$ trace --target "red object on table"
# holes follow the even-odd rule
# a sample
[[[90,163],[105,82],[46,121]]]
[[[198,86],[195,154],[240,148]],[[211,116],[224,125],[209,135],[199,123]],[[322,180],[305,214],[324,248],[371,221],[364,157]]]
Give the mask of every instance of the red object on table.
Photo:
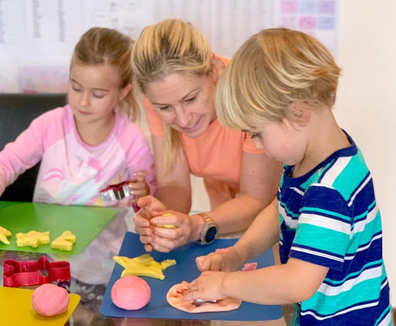
[[[103,201],[103,202],[107,202],[115,200],[121,200],[125,198],[126,197],[130,197],[135,198],[135,196],[132,189],[132,182],[130,181],[125,181],[118,184],[110,185],[99,192]],[[136,203],[132,203],[132,207],[136,213],[140,208],[138,207]]]
[[[12,259],[5,260],[3,264],[4,267],[3,282],[4,287],[13,287],[28,286],[41,285],[47,283],[54,283],[58,284],[65,283],[70,283],[71,276],[70,275],[70,266],[69,262],[61,261],[50,263],[46,256],[42,256],[36,261],[16,261]]]

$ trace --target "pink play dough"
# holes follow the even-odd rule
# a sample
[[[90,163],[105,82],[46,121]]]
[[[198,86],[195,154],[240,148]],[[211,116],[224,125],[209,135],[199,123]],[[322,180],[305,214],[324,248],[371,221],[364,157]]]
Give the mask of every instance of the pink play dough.
[[[52,316],[60,314],[66,311],[68,307],[70,299],[67,290],[63,288],[57,286],[53,284],[43,284],[34,290],[31,301],[34,310],[41,315],[46,316]]]
[[[151,290],[147,282],[141,278],[134,276],[128,276],[120,279],[116,281],[112,288],[111,293],[111,298],[114,304],[120,308],[128,310],[137,310],[142,308],[150,301],[151,295]]]

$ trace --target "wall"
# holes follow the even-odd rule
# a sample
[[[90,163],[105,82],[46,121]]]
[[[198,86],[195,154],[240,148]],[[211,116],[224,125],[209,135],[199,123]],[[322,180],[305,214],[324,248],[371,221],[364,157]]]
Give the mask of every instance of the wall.
[[[340,82],[335,112],[340,125],[349,132],[365,155],[366,161],[372,172],[378,202],[382,215],[386,266],[393,294],[392,304],[396,307],[396,256],[393,251],[396,246],[395,238],[396,230],[395,218],[396,214],[396,170],[393,165],[396,161],[396,18],[396,1],[392,0],[342,0],[339,52],[337,60],[339,64],[343,69],[343,75]]]

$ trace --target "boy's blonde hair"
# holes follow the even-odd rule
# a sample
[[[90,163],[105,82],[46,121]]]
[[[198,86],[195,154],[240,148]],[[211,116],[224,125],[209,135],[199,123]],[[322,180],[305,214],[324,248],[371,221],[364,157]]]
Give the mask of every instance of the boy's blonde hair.
[[[198,76],[208,75],[212,72],[211,63],[211,52],[209,44],[202,34],[189,23],[176,19],[169,19],[145,28],[136,42],[132,51],[132,65],[134,73],[134,84],[135,88],[144,94],[147,88],[148,84],[161,80],[170,75],[175,73],[186,74],[192,74]],[[165,168],[170,171],[173,166],[175,156],[181,148],[181,139],[178,131],[164,124],[164,135],[165,139],[164,158]]]
[[[113,29],[103,28],[92,28],[85,32],[81,37],[74,50],[71,61],[71,67],[75,65],[86,66],[98,66],[107,65],[115,68],[118,73],[120,81],[120,90],[133,82],[133,74],[131,64],[131,54],[134,42],[132,39]],[[130,91],[127,95],[118,105],[118,110],[128,116],[132,121],[136,121],[139,117],[139,107],[132,91]]]
[[[264,30],[248,39],[238,50],[221,75],[216,94],[216,111],[220,122],[227,127],[239,129],[251,130],[259,122],[274,122],[286,117],[288,107],[294,101],[302,101],[307,104],[313,109],[324,106],[330,108],[334,105],[339,75],[341,70],[336,64],[330,52],[317,40],[301,32],[282,28]]]

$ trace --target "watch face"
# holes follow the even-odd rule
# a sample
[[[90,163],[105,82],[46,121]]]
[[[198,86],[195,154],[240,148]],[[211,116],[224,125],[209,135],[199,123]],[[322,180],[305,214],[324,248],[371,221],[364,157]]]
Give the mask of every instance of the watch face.
[[[205,241],[208,243],[209,243],[213,242],[216,236],[217,232],[217,228],[214,226],[213,226],[208,229],[205,237]]]

